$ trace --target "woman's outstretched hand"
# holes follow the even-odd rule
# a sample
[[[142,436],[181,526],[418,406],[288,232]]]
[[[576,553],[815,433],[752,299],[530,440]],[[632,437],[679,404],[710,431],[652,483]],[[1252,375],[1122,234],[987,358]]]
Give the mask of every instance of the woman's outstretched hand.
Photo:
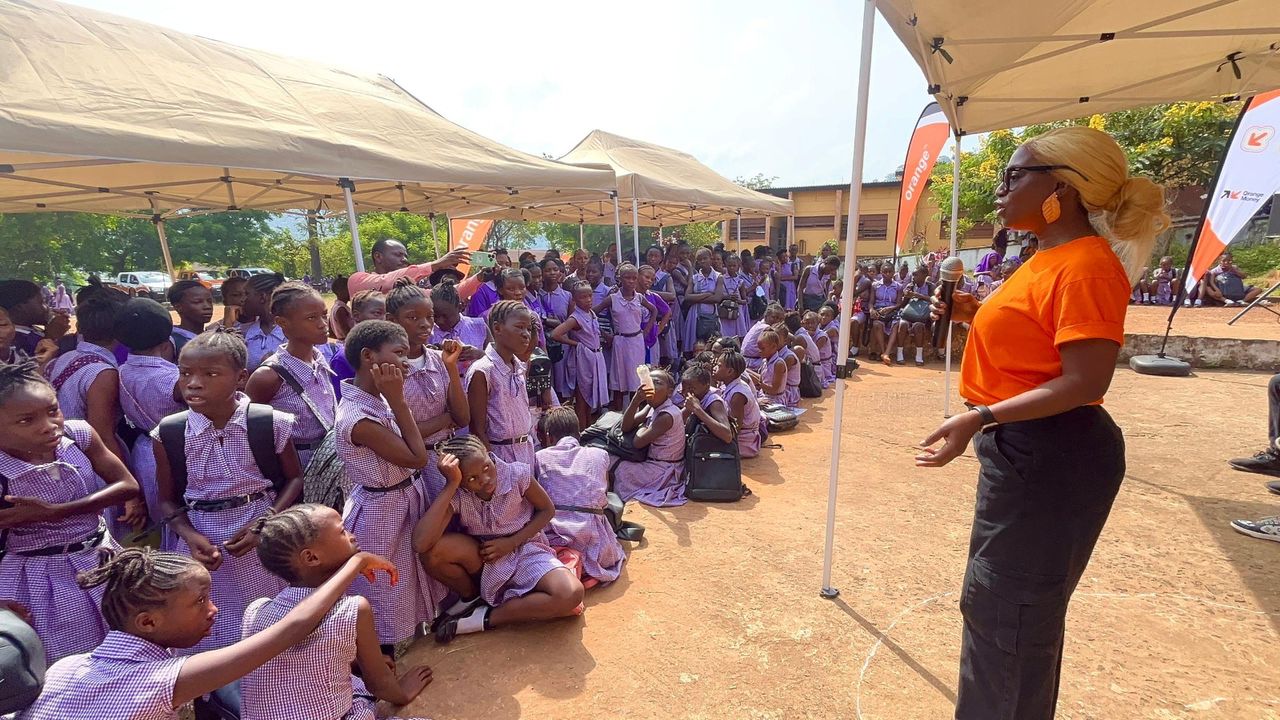
[[[932,433],[919,444],[921,451],[915,458],[917,467],[942,467],[961,454],[969,444],[972,438],[982,427],[981,417],[977,412],[967,411],[947,419]],[[935,449],[931,447],[940,441],[944,441],[942,446]]]

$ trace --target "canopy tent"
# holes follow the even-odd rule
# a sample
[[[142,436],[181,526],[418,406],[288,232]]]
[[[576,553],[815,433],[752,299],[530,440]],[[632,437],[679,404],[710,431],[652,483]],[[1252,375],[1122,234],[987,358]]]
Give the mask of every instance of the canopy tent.
[[[1008,0],[864,0],[861,57],[849,216],[858,217],[875,12],[877,7],[926,75],[929,91],[942,106],[955,134],[957,157],[962,135],[1175,101],[1196,100],[1232,100],[1280,87],[1280,27],[1260,25],[1275,18],[1275,0],[1167,0],[1157,3],[1079,0],[1035,4]],[[825,598],[840,594],[831,584],[838,472],[846,382],[837,382],[821,592]],[[843,318],[852,311],[852,264],[856,260],[855,229],[847,230],[843,293],[840,304]],[[837,352],[838,374],[848,377],[849,325],[842,324]],[[959,172],[953,174],[951,249],[956,250]],[[949,399],[951,337],[948,331],[946,352]]]
[[[160,221],[186,211],[213,212],[238,209],[348,211],[367,210],[452,213],[509,203],[512,197],[541,202],[603,197],[617,185],[610,171],[566,165],[519,152],[451,123],[388,78],[367,76],[193,36],[134,20],[44,0],[2,0],[0,10],[0,212],[78,211],[144,215]]]
[[[1280,21],[1275,0],[1162,0],[1158,2],[1121,2],[1114,0],[1064,0],[1052,3],[1012,2],[1008,0],[878,0],[883,16],[922,69],[933,94],[958,132],[968,134],[1175,101],[1239,98],[1280,87]]]
[[[612,200],[558,201],[546,202],[522,196],[504,203],[502,208],[481,213],[479,217],[564,223],[595,224],[615,223],[621,213],[630,213],[638,256],[638,227],[666,226],[747,217],[774,217],[791,215],[795,211],[791,202],[737,185],[686,153],[662,146],[632,139],[595,129],[565,155],[559,158],[560,162],[587,168],[608,168],[616,177],[616,197]]]

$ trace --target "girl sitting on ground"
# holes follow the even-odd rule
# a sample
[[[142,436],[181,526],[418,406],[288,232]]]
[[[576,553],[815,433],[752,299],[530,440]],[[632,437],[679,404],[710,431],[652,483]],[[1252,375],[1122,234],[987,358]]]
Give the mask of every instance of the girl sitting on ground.
[[[724,400],[728,417],[736,429],[740,458],[752,458],[758,455],[766,429],[757,399],[757,393],[745,372],[745,358],[735,350],[721,354],[712,378],[722,386],[720,393]]]
[[[542,531],[556,514],[555,505],[534,477],[532,464],[502,461],[474,435],[457,436],[439,444],[439,469],[447,485],[413,530],[413,545],[428,573],[453,590],[459,598],[435,626],[436,641],[448,644],[459,634],[480,632],[508,624],[565,617],[580,613],[584,586],[556,557]],[[455,518],[465,535],[445,532]]]
[[[345,720],[372,720],[376,717],[374,697],[392,706],[403,706],[418,696],[432,680],[431,668],[425,665],[414,666],[398,678],[381,654],[372,607],[364,597],[348,595],[337,602],[317,628],[304,639],[246,675],[241,682],[242,698],[241,720],[313,720],[321,718],[341,718]],[[259,539],[258,556],[264,566],[290,585],[273,598],[261,598],[250,605],[245,614],[243,633],[245,642],[285,620],[288,614],[337,574],[359,553],[359,546],[337,512],[323,505],[305,504],[260,519],[254,530]],[[353,666],[359,668],[360,678],[353,677]]]
[[[713,363],[694,363],[688,364],[682,374],[682,392],[684,396],[683,416],[687,423],[690,417],[695,418],[708,428],[718,439],[728,444],[736,443],[736,432],[727,413],[727,408],[721,393],[712,388],[712,371]]]
[[[632,399],[625,412],[621,426],[624,433],[636,432],[634,444],[637,449],[649,448],[647,460],[640,462],[622,460],[614,469],[614,490],[625,500],[636,500],[647,505],[662,507],[685,505],[682,477],[685,443],[684,427],[680,410],[671,400],[676,384],[667,370],[649,369],[654,388],[642,386]]]
[[[539,481],[555,505],[556,513],[546,531],[548,543],[557,550],[557,556],[571,568],[577,567],[585,589],[612,582],[619,576],[626,555],[603,511],[606,504],[607,478],[611,458],[606,451],[593,447],[582,447],[579,442],[580,427],[573,409],[563,407],[550,409],[542,419],[540,430],[543,449],[537,452]]]

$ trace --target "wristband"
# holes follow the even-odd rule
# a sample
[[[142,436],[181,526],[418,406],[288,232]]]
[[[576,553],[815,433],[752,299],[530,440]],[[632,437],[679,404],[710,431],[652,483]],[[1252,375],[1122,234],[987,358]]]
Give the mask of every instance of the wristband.
[[[982,429],[986,430],[996,426],[999,424],[990,408],[985,405],[975,405],[971,409],[978,413],[982,424]]]

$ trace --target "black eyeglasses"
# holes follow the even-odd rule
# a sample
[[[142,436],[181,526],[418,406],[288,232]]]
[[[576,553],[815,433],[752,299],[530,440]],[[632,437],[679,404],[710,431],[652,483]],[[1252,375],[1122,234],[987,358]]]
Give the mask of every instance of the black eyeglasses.
[[[1026,172],[1048,172],[1056,170],[1065,170],[1070,171],[1078,175],[1087,182],[1089,179],[1081,172],[1069,166],[1063,165],[1036,165],[1032,166],[1009,166],[1004,169],[1001,184],[1006,190],[1011,188],[1014,181],[1018,178],[1017,173]]]

